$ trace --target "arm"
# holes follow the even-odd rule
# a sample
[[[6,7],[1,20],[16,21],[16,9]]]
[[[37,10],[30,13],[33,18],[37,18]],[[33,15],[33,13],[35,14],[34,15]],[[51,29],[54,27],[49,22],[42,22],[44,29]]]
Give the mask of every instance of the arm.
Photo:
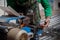
[[[51,17],[52,15],[52,10],[50,5],[48,1],[49,0],[41,0],[41,3],[44,8],[45,16],[46,17]]]
[[[41,3],[44,8],[45,16],[46,20],[45,21],[45,25],[43,25],[47,27],[48,26],[50,21],[50,17],[52,16],[52,10],[50,5],[48,1],[49,0],[41,0]]]

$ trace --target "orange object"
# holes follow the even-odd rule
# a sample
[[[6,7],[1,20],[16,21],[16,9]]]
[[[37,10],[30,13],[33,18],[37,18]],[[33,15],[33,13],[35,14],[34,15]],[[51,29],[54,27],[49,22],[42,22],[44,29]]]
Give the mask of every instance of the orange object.
[[[21,24],[21,28],[27,25],[25,24]]]

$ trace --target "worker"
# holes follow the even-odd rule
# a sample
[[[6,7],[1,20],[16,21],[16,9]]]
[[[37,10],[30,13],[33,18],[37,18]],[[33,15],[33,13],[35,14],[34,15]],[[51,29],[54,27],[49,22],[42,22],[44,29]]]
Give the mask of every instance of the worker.
[[[26,15],[27,11],[30,6],[31,5],[27,5],[29,4],[29,0],[7,0],[7,6],[11,6],[13,9],[19,13],[24,13],[24,15]],[[45,27],[47,27],[48,26],[50,21],[50,17],[52,16],[52,10],[48,1],[49,0],[37,0],[38,3],[41,3],[44,8],[45,15],[46,21],[45,19],[45,24],[42,25]]]

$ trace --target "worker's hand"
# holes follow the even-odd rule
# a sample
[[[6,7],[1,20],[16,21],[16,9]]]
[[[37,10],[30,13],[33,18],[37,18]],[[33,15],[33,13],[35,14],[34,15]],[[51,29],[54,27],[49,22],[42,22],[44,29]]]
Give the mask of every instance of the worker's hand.
[[[48,26],[50,22],[50,17],[47,17],[44,24],[45,27],[49,27]]]
[[[47,17],[46,20],[41,23],[40,22],[40,27],[44,29],[45,28],[47,28],[50,22],[50,17]]]

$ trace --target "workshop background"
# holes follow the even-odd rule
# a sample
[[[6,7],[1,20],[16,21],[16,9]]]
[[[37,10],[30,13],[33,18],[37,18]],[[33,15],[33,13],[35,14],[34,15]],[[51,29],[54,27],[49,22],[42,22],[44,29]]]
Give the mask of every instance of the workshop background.
[[[54,16],[60,13],[60,0],[49,0],[50,6],[51,4],[52,10],[53,16]],[[44,15],[44,9],[41,4],[39,4],[40,8],[39,8],[40,10],[40,14],[43,20],[45,18]],[[0,6],[8,7],[7,6],[6,0],[0,0]],[[7,13],[0,9],[0,16],[5,15],[9,15]],[[54,25],[55,25],[55,23],[58,23],[56,22],[51,22],[51,25],[49,26]],[[51,19],[53,20],[51,21],[55,20],[57,19],[53,19],[57,17],[55,17]],[[54,23],[54,24],[53,24],[53,23]]]
[[[53,13],[53,16],[51,17],[51,20],[49,25],[50,28],[53,28],[53,27],[55,28],[60,26],[60,0],[49,0],[49,2],[52,8],[52,13]],[[44,9],[40,3],[39,6],[40,8],[39,9],[40,9],[40,15],[41,15],[43,21],[46,18],[44,17]],[[40,40],[49,40],[50,39],[50,40],[53,40],[55,37],[53,37],[53,38],[52,37],[44,36],[44,37],[40,38]],[[4,6],[4,7],[7,7],[7,3],[6,3],[6,0],[0,0],[0,6]],[[7,13],[0,9],[0,16],[3,16],[3,15],[8,15]],[[52,39],[51,39],[52,38]]]

